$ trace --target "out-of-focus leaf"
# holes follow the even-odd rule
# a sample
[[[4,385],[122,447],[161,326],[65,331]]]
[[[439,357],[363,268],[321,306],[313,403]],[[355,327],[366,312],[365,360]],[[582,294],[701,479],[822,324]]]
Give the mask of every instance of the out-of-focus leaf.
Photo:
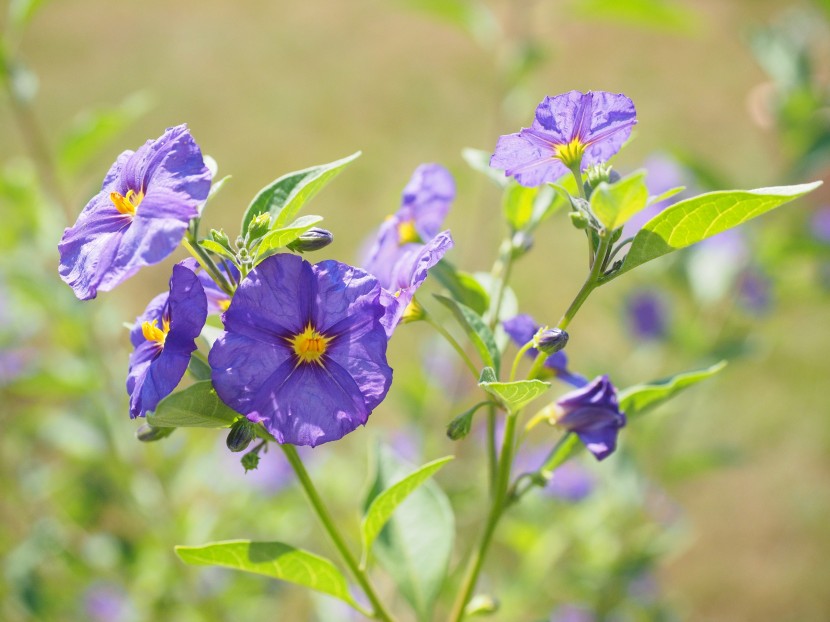
[[[355,602],[348,590],[348,584],[344,575],[330,560],[304,550],[295,548],[281,542],[253,542],[246,540],[235,540],[209,543],[199,546],[175,546],[176,554],[186,563],[193,565],[221,566],[262,575],[297,584],[334,597],[355,607]]]
[[[648,189],[645,182],[646,172],[641,170],[623,178],[613,184],[603,182],[598,185],[591,194],[590,203],[591,210],[600,222],[607,230],[612,231],[626,223],[632,216],[646,207],[649,198]]]
[[[473,275],[457,269],[446,260],[442,260],[431,269],[430,273],[449,291],[452,298],[474,310],[478,315],[483,315],[489,307],[490,299],[486,290]]]
[[[242,221],[242,231],[247,231],[250,223],[259,214],[270,213],[272,217],[272,228],[279,228],[292,221],[301,207],[337,176],[342,169],[361,155],[360,151],[336,161],[289,173],[275,180],[259,192],[248,207]]]
[[[419,621],[430,620],[435,602],[444,584],[453,547],[454,530],[454,516],[448,498],[434,481],[426,481],[400,504],[376,540],[373,549],[376,557],[395,581],[401,594],[414,608]],[[367,508],[383,491],[404,478],[411,468],[400,460],[388,447],[379,446],[375,457],[376,473],[365,504]]]
[[[505,175],[503,170],[492,168],[489,163],[493,153],[482,150],[471,148],[464,148],[462,151],[462,157],[473,170],[483,173],[500,188],[505,188],[511,179]]]
[[[9,25],[11,29],[18,33],[23,31],[28,25],[40,7],[44,4],[44,0],[10,0],[8,7],[8,13]]]
[[[681,373],[665,379],[645,384],[635,385],[620,391],[619,396],[620,409],[625,413],[629,419],[636,417],[668,400],[684,389],[709,378],[721,371],[726,365],[725,360],[704,369]]]
[[[482,371],[479,381],[479,386],[485,391],[497,399],[509,412],[514,413],[542,395],[550,387],[550,383],[537,380],[523,380],[511,382],[498,382],[493,368],[486,367]]]
[[[498,370],[500,363],[500,353],[496,345],[493,334],[480,315],[467,306],[447,297],[435,294],[434,297],[446,307],[451,310],[456,319],[463,329],[476,349],[485,365]]]
[[[88,110],[78,115],[62,139],[57,153],[59,166],[65,174],[72,175],[84,169],[116,137],[142,116],[148,112],[153,105],[153,100],[149,93],[141,91],[130,95],[119,104],[114,106],[105,106],[92,110]]]
[[[361,533],[364,553],[366,557],[376,538],[395,510],[404,500],[455,456],[447,456],[427,463],[381,492],[373,499],[368,508],[361,524]]]
[[[571,4],[572,9],[586,18],[609,20],[615,23],[626,23],[636,26],[671,32],[683,33],[692,31],[697,27],[699,20],[697,12],[690,9],[677,1],[669,0],[580,0]]]
[[[747,191],[721,191],[709,193],[681,201],[661,212],[645,224],[635,237],[620,269],[609,278],[613,278],[642,264],[679,249],[686,247],[741,224],[805,194],[820,186],[821,181],[806,184],[765,188]]]
[[[147,414],[147,422],[154,427],[191,427],[220,428],[229,427],[240,414],[230,408],[219,398],[210,381],[200,381],[185,389],[172,394],[160,401],[155,411]]]
[[[474,0],[400,0],[404,5],[459,28],[484,45],[490,45],[498,32],[498,23],[489,9],[485,4]]]

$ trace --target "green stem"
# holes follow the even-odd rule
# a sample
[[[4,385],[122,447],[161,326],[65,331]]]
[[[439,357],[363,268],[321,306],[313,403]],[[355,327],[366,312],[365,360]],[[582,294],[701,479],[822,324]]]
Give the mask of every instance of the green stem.
[[[497,413],[495,404],[491,403],[488,409],[487,418],[487,445],[488,467],[488,488],[491,499],[494,497],[498,472],[498,456],[496,444],[496,431]]]
[[[509,377],[509,381],[511,382],[515,381],[519,365],[521,360],[528,350],[532,348],[534,343],[534,339],[532,339],[523,345],[517,353],[515,357],[511,368],[511,372]]]
[[[582,287],[573,301],[557,325],[557,328],[564,330],[570,323],[582,305],[591,293],[598,285],[598,280],[601,275],[603,266],[610,247],[610,234],[601,231],[599,245],[597,251],[591,270]]]
[[[371,603],[374,611],[373,617],[386,622],[393,622],[392,616],[387,612],[370,582],[366,573],[361,570],[357,561],[347,546],[343,537],[339,532],[335,522],[318,493],[294,446],[286,444],[280,445],[297,476],[304,491],[320,522],[340,554],[345,563]]]
[[[512,242],[509,238],[502,242],[500,256],[493,268],[493,275],[500,273],[497,283],[497,288],[495,292],[494,303],[491,308],[492,314],[489,320],[489,327],[492,331],[498,323],[500,312],[508,282],[512,273],[513,261],[513,251]]]
[[[471,372],[477,383],[479,376],[479,370],[475,365],[461,346],[450,333],[439,324],[429,313],[425,313],[425,320],[452,346],[460,357],[465,363]]]
[[[184,237],[182,241],[183,245],[196,260],[200,265],[229,296],[233,295],[234,291],[233,289],[207,252],[196,242],[195,238]]]

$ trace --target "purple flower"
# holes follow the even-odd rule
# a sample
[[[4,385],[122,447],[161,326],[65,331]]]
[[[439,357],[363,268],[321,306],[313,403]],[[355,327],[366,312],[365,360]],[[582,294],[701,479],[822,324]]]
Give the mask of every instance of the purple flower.
[[[637,121],[634,104],[627,96],[602,91],[582,93],[578,91],[571,91],[565,94],[545,98],[537,107],[533,124],[517,133],[501,136],[490,162],[491,167],[505,170],[505,174],[513,177],[522,185],[532,187],[555,181],[574,167],[583,169],[589,165],[605,162],[620,150]]]
[[[83,599],[85,612],[88,619],[94,622],[118,622],[125,619],[130,609],[128,598],[121,588],[113,584],[100,582],[95,582],[86,589]]]
[[[606,375],[595,378],[590,384],[565,395],[556,402],[556,423],[565,429],[576,434],[589,451],[600,461],[615,451],[618,432],[626,423],[626,417],[619,409],[617,391]]]
[[[740,302],[747,310],[757,314],[762,314],[770,308],[772,295],[772,289],[770,280],[757,266],[751,265],[744,270],[739,279],[738,285],[740,294]]]
[[[552,614],[549,622],[595,622],[598,618],[587,609],[569,604],[558,606]]]
[[[532,339],[540,327],[530,315],[520,314],[501,323],[507,335],[519,346],[523,346]],[[545,359],[545,367],[553,372],[555,376],[564,382],[576,387],[583,387],[588,381],[584,376],[570,372],[567,368],[568,359],[564,351],[558,351]],[[538,349],[531,348],[526,352],[527,356],[535,359],[538,354]]]
[[[626,303],[626,311],[630,330],[637,339],[646,340],[658,340],[666,337],[668,329],[667,309],[663,298],[658,292],[649,290],[641,290],[630,296]]]
[[[380,301],[381,289],[376,279],[362,270],[331,260],[312,265],[296,256],[280,254],[268,258],[256,266],[241,283],[223,319],[226,330],[214,344],[209,357],[213,382],[219,396],[232,408],[244,414],[253,422],[262,422],[279,443],[313,446],[338,439],[366,422],[370,413],[384,398],[391,384],[392,372],[386,361],[387,336],[380,321],[385,311]]]
[[[544,491],[554,497],[571,502],[578,502],[586,498],[593,492],[595,485],[595,479],[588,470],[574,461],[567,461],[554,471],[551,479]]]
[[[443,167],[437,164],[425,164],[418,167],[404,190],[400,210],[383,223],[363,263],[367,271],[375,275],[384,291],[382,302],[388,311],[382,321],[389,337],[399,322],[417,290],[426,278],[428,270],[434,266],[454,244],[448,230],[438,233],[455,195],[455,185],[451,174]]]
[[[158,139],[149,141],[135,152],[125,151],[117,159],[104,179],[102,189],[85,207],[74,226],[66,229],[59,245],[61,278],[71,287],[79,299],[93,299],[99,290],[109,291],[145,266],[160,262],[174,251],[182,239],[189,222],[198,215],[200,206],[209,194],[211,175],[204,163],[201,152],[184,124],[169,129]]]
[[[207,302],[202,284],[194,272],[180,263],[173,267],[169,292],[156,296],[137,320],[131,332],[131,341],[135,348],[130,358],[127,390],[130,396],[130,418],[140,417],[153,410],[161,400],[173,391],[185,373],[192,353],[196,348],[195,339],[199,336],[207,318]]]
[[[830,243],[830,206],[823,206],[814,212],[811,219],[811,227],[813,235],[821,242]]]

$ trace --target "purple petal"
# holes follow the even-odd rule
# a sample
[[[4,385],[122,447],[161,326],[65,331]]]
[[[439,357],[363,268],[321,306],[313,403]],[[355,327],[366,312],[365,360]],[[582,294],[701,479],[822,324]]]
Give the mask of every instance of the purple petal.
[[[440,164],[421,164],[416,170],[403,192],[401,208],[397,216],[403,220],[409,219],[413,220],[417,231],[424,242],[431,240],[439,231],[455,197],[455,182],[448,170]]]
[[[569,171],[567,167],[555,157],[556,152],[553,145],[542,145],[539,140],[527,134],[525,129],[519,133],[504,135],[499,138],[495,151],[490,161],[490,167],[504,170],[506,175],[514,177],[519,184],[529,187],[539,186],[548,182],[555,182]]]

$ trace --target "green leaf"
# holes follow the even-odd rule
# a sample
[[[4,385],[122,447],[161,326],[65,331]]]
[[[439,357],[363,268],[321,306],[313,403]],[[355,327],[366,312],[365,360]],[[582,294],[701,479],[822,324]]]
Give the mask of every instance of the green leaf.
[[[262,575],[297,584],[334,597],[355,607],[355,602],[349,593],[347,580],[340,570],[328,559],[280,542],[253,542],[245,540],[235,540],[209,543],[201,546],[175,546],[176,553],[185,563],[193,565],[221,566]]]
[[[553,452],[543,466],[541,470],[545,474],[549,475],[573,456],[577,454],[584,446],[579,440],[578,436],[572,432],[567,432],[560,440],[555,447]]]
[[[224,186],[232,177],[231,175],[227,175],[222,178],[212,183],[209,192],[206,203],[210,201]]]
[[[198,356],[197,357],[195,351],[191,356],[187,369],[195,379],[195,380],[200,381],[210,380],[211,376],[211,369],[207,362]]]
[[[488,292],[473,275],[457,269],[446,260],[443,259],[430,270],[430,274],[435,276],[440,283],[449,291],[452,298],[469,307],[481,316],[489,309],[490,299]]]
[[[395,510],[404,500],[455,456],[447,456],[442,458],[429,462],[385,490],[373,499],[361,523],[361,533],[364,553],[366,557],[376,538]]]
[[[646,223],[635,237],[620,269],[604,281],[609,280],[640,265],[676,250],[689,246],[741,224],[805,194],[820,186],[822,182],[818,181],[809,184],[764,188],[747,191],[721,191],[709,193],[681,201],[666,209]]]
[[[465,305],[444,296],[434,294],[435,298],[451,311],[463,329],[478,352],[485,365],[498,370],[500,363],[500,355],[492,332],[482,319],[480,315]]]
[[[9,23],[12,29],[18,33],[23,31],[30,22],[40,7],[44,4],[44,0],[10,0],[8,7],[8,11]]]
[[[493,368],[486,367],[482,371],[479,381],[479,386],[486,392],[494,397],[511,413],[515,413],[547,391],[551,384],[538,380],[523,380],[511,382],[498,382]]]
[[[612,185],[602,181],[591,193],[590,202],[591,211],[609,232],[621,226],[635,214],[645,208],[649,199],[648,190],[645,181],[646,171],[641,170],[623,178]]]
[[[510,180],[505,174],[503,170],[490,167],[491,152],[472,148],[464,148],[462,151],[462,156],[466,163],[474,170],[484,174],[500,188],[505,188],[508,184]]]
[[[685,186],[678,186],[667,190],[658,195],[654,196],[649,196],[647,204],[647,207],[663,201],[672,197],[687,189]]]
[[[237,260],[236,256],[214,240],[206,239],[202,239],[197,243],[202,247],[211,252],[227,259],[236,264]]]
[[[74,121],[66,134],[61,141],[57,154],[59,167],[68,175],[73,175],[82,170],[101,154],[111,141],[129,127],[139,118],[147,113],[153,105],[153,98],[146,92],[140,91],[129,96],[121,103],[115,106],[105,106],[81,113]]]
[[[217,395],[210,381],[200,381],[181,391],[172,394],[160,401],[155,411],[147,414],[147,422],[154,427],[189,427],[220,428],[229,427],[240,414],[228,407]]]
[[[323,217],[315,215],[305,215],[298,218],[288,226],[273,229],[263,237],[259,247],[260,255],[266,252],[283,248],[298,238],[304,233],[322,221]]]
[[[292,221],[301,207],[306,203],[336,176],[343,168],[361,155],[359,151],[348,157],[329,163],[286,174],[262,189],[256,196],[245,212],[242,223],[242,232],[247,231],[249,224],[257,215],[267,212],[271,214],[274,228],[279,228]]]
[[[684,389],[711,377],[721,371],[727,365],[724,360],[712,366],[699,370],[681,373],[666,379],[660,380],[645,384],[635,385],[620,391],[619,396],[620,409],[624,412],[629,419],[640,415],[666,401]]]
[[[452,440],[459,440],[467,436],[471,430],[472,420],[475,413],[482,407],[492,403],[489,399],[478,403],[463,413],[454,418],[447,427],[447,436]]]
[[[512,232],[523,231],[531,231],[542,221],[565,203],[557,200],[557,196],[551,187],[544,186],[529,188],[510,180],[505,190],[502,203],[504,216]]]
[[[445,494],[434,481],[427,481],[415,490],[399,505],[374,543],[373,550],[375,556],[397,584],[400,593],[415,609],[419,621],[430,620],[435,601],[444,585],[453,548],[454,529],[454,518],[451,506]],[[376,474],[365,504],[367,508],[385,490],[404,478],[412,468],[397,457],[388,447],[378,445],[375,458]]]
[[[668,0],[626,0],[622,3],[618,0],[582,0],[572,4],[572,9],[583,16],[598,19],[610,20],[616,24],[622,24],[626,23],[636,26],[680,33],[693,31],[699,23],[698,13],[679,2]]]

